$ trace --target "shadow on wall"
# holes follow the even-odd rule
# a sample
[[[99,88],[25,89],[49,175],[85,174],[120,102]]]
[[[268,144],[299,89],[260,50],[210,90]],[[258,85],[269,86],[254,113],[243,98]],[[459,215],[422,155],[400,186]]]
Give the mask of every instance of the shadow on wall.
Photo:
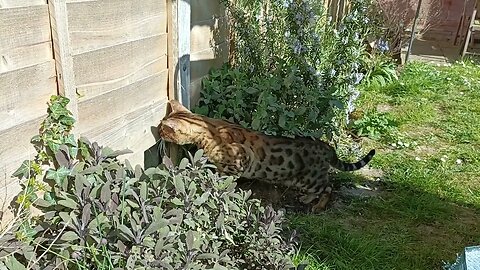
[[[183,55],[178,61],[175,67],[174,76],[174,82],[180,81],[182,85],[188,86],[182,89],[182,96],[190,98],[189,102],[193,108],[200,98],[201,82],[203,77],[206,76],[212,67],[219,67],[228,60],[228,29],[225,8],[221,5],[219,0],[190,0],[191,10],[190,39],[190,54]],[[151,126],[151,132],[157,142],[144,152],[144,168],[154,167],[160,164],[165,151],[160,140],[157,126]],[[178,94],[178,84],[174,84],[175,99],[179,99]],[[190,73],[180,72],[181,68],[185,70],[190,69]]]

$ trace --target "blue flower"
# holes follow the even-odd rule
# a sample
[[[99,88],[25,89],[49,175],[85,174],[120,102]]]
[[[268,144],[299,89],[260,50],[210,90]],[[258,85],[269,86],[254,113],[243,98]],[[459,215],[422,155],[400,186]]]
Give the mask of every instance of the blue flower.
[[[385,52],[389,50],[389,48],[388,41],[381,39],[379,39],[377,43],[377,47],[381,52]]]

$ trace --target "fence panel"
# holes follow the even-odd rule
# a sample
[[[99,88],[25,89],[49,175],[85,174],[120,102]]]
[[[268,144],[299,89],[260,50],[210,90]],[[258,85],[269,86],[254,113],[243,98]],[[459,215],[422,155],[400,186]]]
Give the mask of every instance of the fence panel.
[[[57,92],[55,73],[55,62],[53,58],[51,35],[48,6],[44,1],[18,1],[9,0],[1,2],[0,11],[0,205],[3,209],[19,191],[19,181],[10,177],[23,160],[33,157],[34,149],[30,143],[30,138],[37,133],[40,124],[46,112],[46,103],[51,95]]]

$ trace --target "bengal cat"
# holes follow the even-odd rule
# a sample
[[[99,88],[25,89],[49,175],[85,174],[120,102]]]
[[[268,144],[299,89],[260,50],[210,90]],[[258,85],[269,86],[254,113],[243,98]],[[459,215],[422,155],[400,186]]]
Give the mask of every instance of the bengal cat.
[[[316,199],[320,199],[312,208],[313,213],[324,210],[331,194],[332,188],[328,180],[328,173],[330,166],[343,171],[351,171],[359,169],[366,165],[375,154],[375,150],[371,150],[364,158],[355,163],[346,163],[338,159],[334,148],[324,142],[307,138],[291,138],[271,136],[247,129],[237,124],[192,113],[178,102],[173,100],[169,104],[172,110],[161,122],[158,128],[160,136],[163,140],[180,145],[193,144],[202,149],[209,160],[214,163],[221,174],[236,175],[248,179],[256,179],[282,185],[297,188],[307,194],[299,199],[304,203],[310,203]]]

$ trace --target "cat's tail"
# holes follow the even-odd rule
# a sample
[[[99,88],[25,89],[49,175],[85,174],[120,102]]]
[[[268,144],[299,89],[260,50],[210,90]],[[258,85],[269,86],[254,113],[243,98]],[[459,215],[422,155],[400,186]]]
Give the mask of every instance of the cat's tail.
[[[359,161],[355,163],[347,163],[343,161],[342,161],[335,155],[332,159],[330,163],[333,167],[339,170],[344,171],[352,171],[357,170],[363,167],[372,159],[375,154],[375,150],[373,148],[368,154]]]

